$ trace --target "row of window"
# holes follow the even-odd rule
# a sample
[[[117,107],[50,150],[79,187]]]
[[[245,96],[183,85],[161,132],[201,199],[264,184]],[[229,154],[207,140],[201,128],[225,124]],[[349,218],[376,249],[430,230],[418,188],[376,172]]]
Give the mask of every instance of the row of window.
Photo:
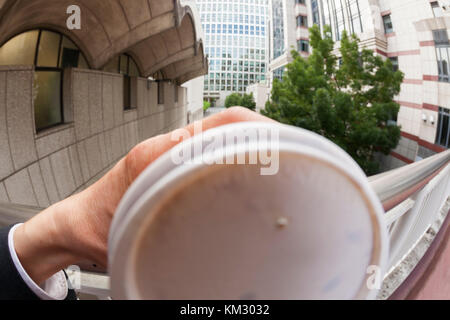
[[[261,37],[253,37],[241,36],[237,37],[229,36],[227,37],[226,35],[221,37],[219,36],[215,37],[211,36],[210,40],[205,42],[206,47],[214,46],[223,48],[221,50],[241,49],[252,48],[261,50],[266,48],[266,39]]]
[[[246,92],[246,88],[250,85],[257,83],[261,80],[261,81],[265,81],[265,76],[262,76],[261,79],[253,81],[246,81],[237,83],[229,84],[228,85],[216,83],[212,84],[205,83],[205,84],[204,88],[206,93],[213,92],[222,91],[239,92],[243,93]]]
[[[447,30],[443,29],[438,30],[434,30],[433,35],[438,63],[438,67],[439,81],[450,82],[449,76],[450,72],[449,66],[450,56],[450,45]],[[435,143],[446,148],[450,147],[450,110],[440,107],[438,111],[438,125]],[[384,29],[386,34],[393,33],[394,29],[391,16],[386,14],[383,18]],[[432,10],[436,18],[443,15],[442,10],[437,1],[435,1],[430,3]],[[398,57],[392,57],[391,60],[395,71],[398,70]]]
[[[243,48],[224,48],[211,46],[206,48],[205,49],[205,53],[208,57],[213,58],[220,58],[238,60],[247,60],[266,61],[266,50]]]
[[[235,79],[253,80],[255,79],[257,75],[253,73],[233,73],[229,72],[225,73],[226,72],[220,73],[213,72],[211,73],[204,78],[206,79],[210,78],[208,79],[214,80],[212,79],[221,80],[219,79],[226,80],[228,77],[228,80]]]
[[[359,34],[363,32],[363,27],[360,8],[358,0],[322,0],[320,8],[317,3],[313,1],[313,12],[315,12],[315,23],[320,24],[318,21],[319,13],[319,9],[323,25],[327,25],[331,26],[333,39],[337,41],[341,40],[343,31],[346,31],[351,34]]]
[[[447,31],[446,29],[441,29],[437,30],[433,30],[433,37],[435,45],[438,67],[438,73],[439,81],[446,82],[450,82],[450,43]],[[391,17],[391,15],[383,15],[383,22],[386,35],[387,34],[393,33],[394,29]],[[443,16],[442,9],[437,1],[435,1],[430,3],[432,9],[435,16],[438,17]],[[398,68],[398,59],[397,61],[393,61],[394,67]]]
[[[243,66],[237,66],[236,64],[230,65],[218,64],[211,60],[212,64],[210,64],[209,72],[212,73],[221,71],[225,72],[232,72],[244,76],[242,77],[247,77],[247,75],[256,74],[265,74],[267,68],[263,67]]]
[[[241,13],[260,14],[262,15],[267,14],[267,0],[246,0],[246,2],[242,1],[232,1],[228,0],[227,2],[217,1],[213,1],[209,0],[207,1],[197,1],[198,9],[202,12],[230,12]]]
[[[235,34],[257,36],[264,36],[266,35],[265,31],[265,27],[262,27],[250,25],[236,25],[228,24],[230,25],[222,24],[211,24],[207,23],[203,24],[203,28],[207,34]]]
[[[89,67],[83,55],[74,43],[66,37],[58,33],[45,30],[33,30],[21,34],[13,38],[0,47],[0,65],[28,65],[35,66],[34,80],[34,95],[35,123],[38,131],[60,124],[64,122],[64,114],[62,97],[63,79],[63,72],[65,68],[89,68]]]
[[[0,66],[8,66],[21,65],[34,66],[33,99],[35,115],[35,125],[38,132],[64,123],[63,90],[64,71],[68,68],[80,68],[89,69],[89,65],[83,54],[72,40],[58,33],[48,30],[32,30],[15,36],[0,47]],[[123,105],[125,110],[132,108],[132,93],[131,78],[140,76],[138,66],[131,56],[123,54],[114,58],[105,66],[104,71],[123,74],[124,78],[123,85]],[[158,82],[158,100],[159,104],[164,104],[164,82]],[[175,91],[175,103],[178,99],[178,87],[174,85]]]
[[[262,27],[266,26],[266,17],[258,15],[248,15],[236,13],[235,14],[229,13],[212,13],[208,14],[204,13],[205,14],[201,14],[201,21],[204,22],[212,21],[218,23],[226,23],[245,24],[258,25]]]
[[[232,79],[230,78],[236,79],[251,80],[249,81],[256,80],[264,80],[265,78],[266,73],[265,72],[255,73],[257,72],[251,73],[233,72],[229,70],[222,70],[227,76],[228,74],[228,79]],[[212,79],[216,78],[216,80],[225,79],[226,79],[226,76],[216,77],[208,75],[205,79]],[[210,70],[213,71],[211,74],[214,74],[214,71],[218,72],[218,71],[222,71],[220,70]],[[218,74],[220,73],[215,73]]]
[[[239,80],[234,76],[238,74],[233,74],[233,81],[230,76],[232,74],[228,72],[228,78],[224,77],[214,79],[210,79],[210,76],[205,77],[204,85],[205,84],[204,91],[221,91],[219,90],[227,91],[246,91],[246,89],[249,84],[258,83],[261,81],[265,81],[266,77],[265,73],[255,74],[257,73],[249,74],[239,74]],[[245,75],[245,79],[241,78]],[[231,90],[231,85],[233,87]]]
[[[224,34],[206,34],[205,41],[206,46],[219,46],[222,48],[227,47],[247,47],[265,49],[266,47],[266,37],[262,37],[242,35],[237,36]]]
[[[210,79],[209,81],[207,78],[204,82],[206,86],[207,85],[214,86],[212,85],[221,86],[226,86],[230,87],[231,86],[235,87],[239,86],[244,88],[250,84],[251,84],[263,79],[263,76],[258,76],[252,75],[252,79],[250,80],[229,80],[231,79],[225,80],[224,79],[220,80],[216,79],[217,80]],[[228,89],[224,89],[222,90],[226,90]]]
[[[265,74],[250,74],[248,78],[244,80],[240,78],[238,81],[234,76],[232,80],[230,77],[226,78],[224,77],[216,79],[211,79],[208,77],[206,77],[204,83],[205,87],[205,91],[221,91],[219,90],[228,91],[245,91],[248,85],[262,81],[264,81],[266,78]]]

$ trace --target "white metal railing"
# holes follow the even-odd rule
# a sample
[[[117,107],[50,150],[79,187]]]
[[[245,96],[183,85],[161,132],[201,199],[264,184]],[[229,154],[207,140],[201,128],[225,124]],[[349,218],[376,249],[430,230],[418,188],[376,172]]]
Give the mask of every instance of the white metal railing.
[[[392,266],[399,262],[402,258],[413,246],[428,229],[439,217],[440,210],[445,203],[448,197],[448,180],[450,169],[449,165],[443,170],[423,189],[417,195],[407,200],[415,202],[410,209],[402,216],[394,222],[390,233],[391,241],[390,251],[391,257],[390,262]]]
[[[393,294],[412,272],[427,251],[446,218],[450,207],[450,150],[416,163],[368,179],[382,201],[384,206],[387,211],[385,216],[390,238],[390,251],[388,271],[385,276],[383,285],[378,297],[380,299],[387,299]]]
[[[371,184],[386,209],[386,222],[389,228],[390,240],[390,261],[389,270],[385,276],[383,286],[378,298],[386,300],[401,285],[423,256],[432,240],[428,231],[432,230],[431,234],[437,234],[450,208],[450,150],[413,164],[369,178]],[[79,280],[81,287],[78,291],[81,295],[95,296],[101,299],[107,298],[109,287],[109,279],[106,274],[84,271],[78,274],[71,269],[68,273]],[[12,204],[0,204],[0,227],[25,221],[44,209]]]

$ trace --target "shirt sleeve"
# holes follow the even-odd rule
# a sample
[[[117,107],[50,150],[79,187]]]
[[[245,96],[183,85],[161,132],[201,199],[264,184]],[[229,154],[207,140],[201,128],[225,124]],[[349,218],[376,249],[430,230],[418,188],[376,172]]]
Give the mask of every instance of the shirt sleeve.
[[[19,274],[24,282],[28,287],[39,299],[44,300],[64,300],[67,298],[69,289],[67,280],[63,271],[58,272],[46,281],[41,285],[36,284],[30,277],[26,271],[23,267],[19,259],[15,250],[14,243],[14,233],[17,228],[21,225],[19,224],[13,227],[9,232],[8,237],[8,243],[10,255],[13,262]]]

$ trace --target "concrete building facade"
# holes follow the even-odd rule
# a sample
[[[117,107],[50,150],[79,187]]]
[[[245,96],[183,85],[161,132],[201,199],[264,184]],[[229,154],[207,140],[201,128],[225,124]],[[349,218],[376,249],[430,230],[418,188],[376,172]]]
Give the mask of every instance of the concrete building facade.
[[[246,90],[247,95],[248,94],[252,94],[254,98],[256,104],[256,108],[255,110],[256,112],[260,112],[261,110],[265,109],[265,105],[270,96],[270,92],[268,87],[266,83],[254,83],[256,84],[249,85]]]
[[[209,73],[204,79],[205,100],[212,102],[213,106],[223,107],[227,96],[234,92],[242,94],[246,92],[246,88],[253,83],[265,82],[266,78],[268,58],[268,28],[267,24],[268,8],[268,0],[231,0],[227,1],[213,0],[197,0],[196,3],[201,15],[201,19],[205,36],[205,51],[209,58],[210,64]]]
[[[40,0],[32,1],[0,0],[0,201],[42,207],[46,207],[83,189],[95,182],[135,145],[151,137],[180,127],[203,116],[202,105],[197,103],[203,89],[196,79],[207,73],[208,63],[203,51],[202,34],[195,6],[189,1],[138,0],[134,1],[105,0]],[[69,29],[66,23],[73,5],[78,6],[81,16],[81,29]]]
[[[269,3],[272,31],[269,33],[271,48],[268,76],[271,80],[282,77],[285,67],[291,60],[290,50],[294,47],[306,58],[310,53],[308,28],[317,23],[322,30],[324,25],[331,25],[333,39],[336,41],[336,53],[338,53],[339,41],[343,31],[356,34],[360,39],[360,46],[373,50],[377,54],[392,61],[395,68],[399,68],[405,75],[400,94],[396,99],[401,106],[397,121],[402,128],[402,138],[398,147],[389,157],[380,157],[383,170],[396,168],[430,156],[448,148],[450,144],[450,101],[449,64],[450,0],[312,0],[273,0]],[[281,37],[277,25],[283,25],[282,41],[276,39]],[[283,42],[284,52],[278,52]],[[283,23],[278,22],[282,16]]]

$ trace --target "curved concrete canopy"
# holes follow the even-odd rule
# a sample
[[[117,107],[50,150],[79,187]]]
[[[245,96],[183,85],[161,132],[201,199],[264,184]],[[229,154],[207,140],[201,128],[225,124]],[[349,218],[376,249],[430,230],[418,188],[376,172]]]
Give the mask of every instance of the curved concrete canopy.
[[[196,23],[199,19],[196,10],[190,7],[190,1],[170,0],[54,0],[0,0],[0,45],[16,35],[27,30],[38,28],[48,28],[58,31],[72,39],[84,53],[92,69],[101,69],[111,59],[119,54],[126,52],[133,56],[141,71],[142,76],[149,76],[170,65],[189,58],[198,57],[204,60],[203,48]],[[66,23],[68,17],[67,8],[72,5],[78,5],[81,10],[81,30],[68,30]],[[173,77],[166,79],[171,80],[177,79],[172,72]]]
[[[194,30],[194,23],[190,15],[186,15],[182,21],[179,27],[173,28],[167,30],[152,36],[140,42],[128,49],[128,53],[132,55],[140,66],[142,74],[151,75],[159,70],[172,63],[194,56],[198,53],[198,45]]]
[[[208,71],[208,60],[201,55],[196,55],[198,56],[189,57],[183,60],[175,62],[167,66],[161,70],[162,73],[166,79],[174,79],[179,85],[194,78],[206,74]],[[200,50],[203,50],[203,46],[204,45],[200,44]],[[191,76],[197,74],[199,75],[193,77]]]

